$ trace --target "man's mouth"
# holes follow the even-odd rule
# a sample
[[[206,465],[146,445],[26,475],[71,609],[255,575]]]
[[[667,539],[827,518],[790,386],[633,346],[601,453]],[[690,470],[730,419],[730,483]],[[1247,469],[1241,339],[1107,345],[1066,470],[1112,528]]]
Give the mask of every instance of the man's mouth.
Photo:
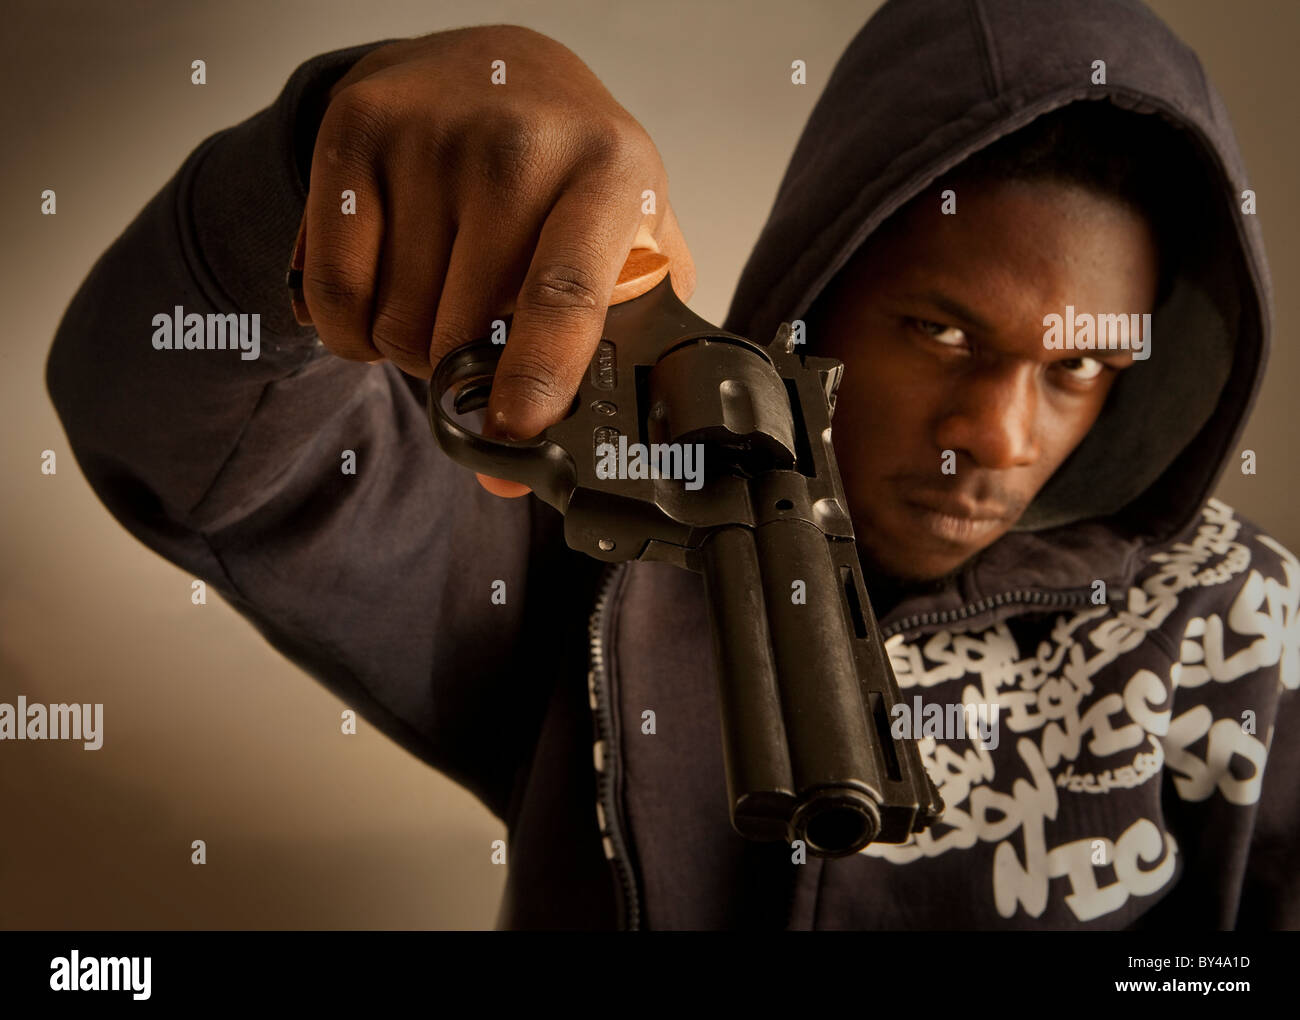
[[[904,503],[915,512],[915,523],[922,530],[936,537],[954,544],[967,545],[993,534],[1008,520],[1009,514],[1005,507],[978,502],[947,494],[919,492],[904,497]]]

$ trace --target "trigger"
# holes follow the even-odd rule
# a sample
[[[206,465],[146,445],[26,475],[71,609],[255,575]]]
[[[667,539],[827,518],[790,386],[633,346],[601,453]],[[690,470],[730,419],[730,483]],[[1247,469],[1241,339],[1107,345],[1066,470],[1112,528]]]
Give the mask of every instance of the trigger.
[[[478,410],[487,406],[492,386],[491,377],[470,380],[458,390],[453,399],[453,405],[457,414],[463,414]]]

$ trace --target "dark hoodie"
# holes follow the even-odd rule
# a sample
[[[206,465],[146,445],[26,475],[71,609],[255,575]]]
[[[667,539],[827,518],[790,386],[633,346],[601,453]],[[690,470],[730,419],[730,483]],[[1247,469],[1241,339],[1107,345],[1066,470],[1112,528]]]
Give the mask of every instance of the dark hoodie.
[[[941,590],[905,598],[880,620],[903,695],[929,704],[998,703],[1000,743],[924,738],[922,756],[947,805],[939,826],[903,847],[877,845],[849,858],[793,864],[789,846],[746,842],[729,827],[711,640],[700,576],[660,563],[601,565],[565,547],[560,516],[535,498],[498,500],[440,452],[428,433],[424,384],[397,371],[335,359],[292,320],[282,284],[326,89],[372,45],[323,55],[300,67],[271,108],[206,140],[96,264],[63,318],[48,363],[48,387],[83,471],[106,506],[141,542],[210,583],[274,645],[400,744],[471,790],[508,828],[508,876],[500,927],[1061,928],[1300,926],[1296,796],[1300,717],[1300,562],[1209,495],[1238,438],[1262,373],[1270,314],[1269,282],[1257,222],[1238,210],[1247,180],[1224,108],[1194,56],[1147,8],[1122,0],[911,0],[887,3],[847,47],[807,125],[724,326],[766,342],[781,321],[802,316],[877,225],[949,167],[1044,112],[1074,101],[1105,101],[1165,119],[1186,135],[1207,186],[1189,215],[1204,229],[1206,257],[1189,262],[1156,315],[1152,360],[1126,373],[1095,428],[1018,525]],[[150,320],[177,305],[194,312],[260,312],[262,356],[153,350]],[[1159,336],[1178,335],[1181,358],[1163,357]],[[1093,60],[1105,60],[1106,85],[1092,85]],[[339,470],[344,450],[356,452],[356,475]],[[1095,580],[1105,580],[1109,602],[1094,605]],[[490,601],[495,580],[506,581],[505,604]],[[655,733],[642,732],[643,710],[656,712]]]

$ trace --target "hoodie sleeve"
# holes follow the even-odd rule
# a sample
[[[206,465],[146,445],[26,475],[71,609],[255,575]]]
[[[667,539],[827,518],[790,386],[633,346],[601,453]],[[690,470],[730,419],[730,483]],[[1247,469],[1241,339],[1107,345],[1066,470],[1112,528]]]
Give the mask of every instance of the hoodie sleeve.
[[[375,366],[335,358],[293,320],[284,278],[304,203],[312,146],[330,86],[360,57],[383,42],[326,53],[298,67],[272,106],[202,142],[94,265],[61,319],[46,365],[46,385],[78,463],[98,499],[133,536],[191,576],[177,585],[177,598],[189,599],[195,579],[215,590],[291,660],[316,677],[374,726],[469,789],[501,815],[521,750],[512,743],[512,705],[532,703],[515,688],[531,550],[547,508],[532,496],[508,501],[485,493],[470,472],[445,457],[430,433],[423,403],[427,386],[387,364]],[[183,313],[258,314],[261,352],[248,361],[236,350],[156,350],[153,317]]]

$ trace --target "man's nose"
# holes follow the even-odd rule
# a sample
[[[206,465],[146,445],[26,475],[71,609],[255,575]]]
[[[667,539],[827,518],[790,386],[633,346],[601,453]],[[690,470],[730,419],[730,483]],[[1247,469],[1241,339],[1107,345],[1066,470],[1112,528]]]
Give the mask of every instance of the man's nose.
[[[939,422],[936,439],[942,448],[965,452],[981,467],[993,470],[1003,470],[1035,464],[1040,454],[1036,428],[1038,389],[1037,374],[1033,365],[1002,364],[981,367],[962,377],[954,388],[951,407]]]

